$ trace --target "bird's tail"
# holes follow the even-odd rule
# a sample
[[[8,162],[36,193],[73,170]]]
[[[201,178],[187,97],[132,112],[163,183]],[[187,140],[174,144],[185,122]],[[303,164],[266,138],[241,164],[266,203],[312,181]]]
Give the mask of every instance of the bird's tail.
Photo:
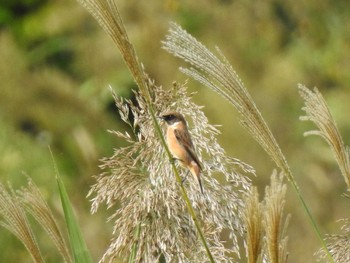
[[[194,165],[190,170],[193,175],[197,178],[200,188],[201,193],[204,195],[204,191],[201,179],[201,170],[199,166],[198,165]]]

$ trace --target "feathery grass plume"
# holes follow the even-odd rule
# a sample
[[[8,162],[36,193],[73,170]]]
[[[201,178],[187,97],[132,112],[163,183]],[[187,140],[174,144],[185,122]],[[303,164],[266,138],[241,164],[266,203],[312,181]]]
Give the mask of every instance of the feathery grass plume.
[[[126,64],[131,72],[134,79],[138,86],[141,91],[145,92],[145,96],[147,92],[146,75],[140,63],[133,47],[129,40],[120,15],[118,9],[114,0],[76,0],[81,4],[82,4],[95,19],[110,37],[117,46]]]
[[[199,82],[215,91],[229,101],[237,110],[240,114],[240,122],[269,155],[281,170],[283,170],[288,179],[292,180],[292,174],[283,154],[270,130],[262,117],[253,100],[235,71],[218,48],[216,48],[221,58],[221,60],[212,53],[202,44],[175,23],[171,23],[169,33],[166,37],[166,41],[163,41],[163,48],[172,54],[190,63],[194,67],[186,68],[180,68],[181,71]]]
[[[335,121],[321,93],[315,87],[313,91],[303,85],[299,84],[299,93],[305,102],[305,106],[301,109],[305,110],[306,116],[301,116],[300,119],[306,121],[312,121],[317,126],[318,130],[309,131],[304,133],[304,135],[317,135],[322,137],[328,143],[332,150],[341,172],[347,185],[347,190],[350,191],[350,157],[349,159],[350,151],[349,147],[344,145],[342,138]],[[336,263],[350,262],[350,218],[341,220],[345,222],[341,229],[343,230],[344,234],[332,235],[328,235],[326,239],[328,249]],[[316,253],[320,259],[325,259],[327,254],[322,250],[320,250]]]
[[[259,201],[259,197],[258,192],[256,187],[252,187],[251,192],[248,193],[245,199],[244,220],[244,224],[246,228],[245,241],[244,243],[246,251],[247,263],[258,263],[262,262],[263,258],[263,249],[262,251],[263,244],[263,226],[262,222],[263,216],[263,211],[261,203]]]
[[[172,158],[170,152],[167,146],[163,135],[155,116],[155,111],[152,103],[151,88],[146,81],[147,77],[141,65],[138,60],[132,45],[129,41],[121,19],[115,4],[113,0],[78,0],[83,4],[110,36],[117,45],[139,88],[140,92],[146,101],[148,106],[147,113],[151,118],[157,134],[167,154],[168,158]],[[200,219],[197,219],[195,211],[188,195],[181,183],[181,179],[178,171],[173,161],[171,164],[177,182],[181,190],[182,197],[186,204],[188,212],[196,228],[199,238],[202,242],[208,257],[212,263],[214,260],[202,230],[199,224]],[[232,164],[236,164],[237,160],[231,160]],[[241,165],[239,161],[237,165]]]
[[[286,235],[286,231],[289,223],[290,215],[284,220],[283,212],[285,204],[286,185],[283,182],[283,175],[277,176],[277,172],[275,170],[271,177],[271,185],[266,187],[265,192],[264,205],[263,209],[264,213],[263,225],[265,230],[264,245],[266,252],[267,262],[272,263],[283,263],[287,262],[288,255],[287,248],[287,244],[288,238]]]
[[[108,35],[110,36],[117,46],[122,55],[125,62],[131,72],[134,79],[137,84],[140,91],[148,103],[148,113],[152,118],[153,124],[164,148],[169,158],[171,158],[171,154],[167,146],[160,127],[157,121],[151,100],[151,96],[150,87],[148,86],[146,81],[147,77],[141,64],[138,60],[134,49],[129,40],[121,18],[114,0],[78,0],[95,18]],[[181,190],[182,196],[187,206],[187,209],[194,223],[200,239],[205,249],[210,262],[215,262],[211,253],[205,237],[196,217],[195,211],[185,190],[181,183],[181,179],[178,171],[173,161],[171,165],[177,182]]]
[[[125,259],[136,242],[137,248],[135,262],[157,262],[160,256],[164,256],[166,262],[208,262],[205,250],[198,239],[194,223],[187,211],[186,204],[181,198],[181,194],[172,173],[170,162],[157,136],[151,117],[148,113],[148,105],[142,93],[135,92],[137,104],[113,95],[121,117],[131,128],[132,134],[112,131],[117,137],[125,140],[129,145],[115,150],[113,157],[102,159],[103,173],[95,177],[97,181],[88,195],[94,195],[92,202],[92,212],[96,212],[99,206],[104,203],[110,208],[116,205],[120,205],[109,220],[114,220],[114,239],[100,261],[112,260],[119,257]],[[174,83],[171,89],[165,90],[149,81],[148,85],[152,86],[151,92],[152,104],[158,114],[171,110],[180,111],[189,122],[189,127],[196,150],[203,164],[203,183],[205,190],[205,196],[200,191],[195,178],[189,176],[184,183],[185,187],[210,248],[213,258],[219,262],[229,262],[226,253],[232,252],[239,254],[236,237],[243,233],[241,218],[243,203],[241,194],[250,188],[250,180],[241,173],[254,173],[253,168],[237,159],[228,157],[216,140],[216,136],[219,132],[214,126],[210,124],[199,106],[193,103],[184,85]],[[233,246],[225,248],[220,240],[220,234],[224,230],[229,231]],[[213,177],[219,173],[229,183],[223,186]],[[181,176],[185,177],[187,171],[180,168]],[[139,227],[140,232],[135,236],[135,230]],[[133,122],[128,119],[132,114]]]
[[[17,237],[23,244],[26,248],[30,254],[34,262],[39,263],[44,262],[39,248],[27,218],[21,201],[10,185],[8,190],[0,183],[0,214],[4,220],[0,221],[0,225],[7,229]]]
[[[74,258],[74,262],[78,262],[91,263],[93,262],[85,241],[83,237],[78,223],[74,214],[73,208],[71,203],[66,189],[61,177],[53,154],[49,146],[49,149],[52,159],[54,165],[56,181],[59,193],[65,221],[67,228],[68,235],[72,254]]]
[[[226,99],[236,108],[240,115],[240,122],[267,153],[282,171],[292,185],[295,192],[320,242],[326,251],[330,260],[332,261],[331,257],[316,223],[305,201],[283,154],[273,135],[240,78],[218,48],[216,48],[221,59],[218,58],[202,44],[175,23],[171,23],[169,33],[166,37],[166,41],[163,42],[163,48],[175,56],[181,58],[190,63],[192,67],[188,68],[179,68],[182,72],[193,78],[211,89],[215,91]]]
[[[350,191],[350,148],[344,145],[340,132],[339,132],[335,121],[331,114],[326,102],[321,94],[316,87],[313,91],[300,84],[299,85],[299,92],[301,96],[305,101],[305,105],[302,109],[305,111],[306,115],[299,118],[303,120],[311,121],[317,126],[318,130],[310,131],[304,133],[304,135],[319,135],[328,143],[332,150],[341,172],[347,185],[347,190]]]
[[[125,62],[132,74],[134,79],[138,86],[140,91],[144,96],[148,104],[148,114],[152,117],[152,121],[161,142],[169,158],[171,158],[171,154],[166,144],[163,134],[157,121],[151,100],[150,88],[146,82],[147,77],[142,66],[139,62],[134,49],[128,38],[128,37],[114,0],[77,0],[86,7],[116,44],[123,57]],[[200,239],[204,247],[210,262],[214,262],[214,259],[211,253],[205,237],[196,217],[196,215],[187,193],[181,183],[181,179],[178,171],[173,161],[171,165],[177,182],[181,190],[182,197],[187,205],[187,209],[194,223]]]
[[[326,239],[329,250],[333,257],[335,262],[338,263],[350,262],[350,218],[346,218],[348,219],[343,219],[338,221],[344,221],[343,225],[340,229],[344,232],[341,234],[337,234],[329,235]],[[326,255],[322,249],[320,249],[316,254],[319,258],[319,260],[323,260],[326,259]]]
[[[275,170],[271,176],[271,185],[266,187],[264,200],[260,203],[257,189],[253,187],[251,192],[248,192],[245,199],[244,222],[246,229],[245,241],[246,253],[248,263],[259,263],[263,262],[276,263],[285,263],[287,260],[287,240],[286,231],[289,220],[289,215],[284,222],[283,213],[285,202],[286,185],[283,184],[283,175],[278,176]]]
[[[44,199],[39,189],[31,179],[28,179],[28,186],[23,188],[18,191],[19,200],[23,204],[25,209],[33,216],[48,234],[58,250],[62,257],[65,262],[73,262],[70,252],[57,223],[53,214],[53,213]]]

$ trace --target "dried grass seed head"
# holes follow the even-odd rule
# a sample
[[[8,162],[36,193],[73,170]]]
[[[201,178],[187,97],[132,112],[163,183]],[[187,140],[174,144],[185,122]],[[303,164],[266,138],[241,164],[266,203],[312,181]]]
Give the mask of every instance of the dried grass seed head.
[[[287,262],[288,256],[287,246],[288,238],[286,232],[289,222],[290,218],[289,214],[285,219],[284,216],[285,196],[286,192],[286,186],[283,182],[283,174],[277,175],[277,171],[274,171],[271,177],[271,182],[270,186],[267,186],[265,191],[264,206],[264,216],[263,223],[265,230],[265,245],[266,255],[268,262],[275,263],[283,263]]]
[[[124,121],[129,124],[134,134],[114,132],[118,137],[127,141],[129,145],[115,150],[113,157],[102,159],[102,174],[96,177],[97,183],[91,188],[90,195],[94,195],[92,202],[92,209],[94,213],[103,202],[109,207],[120,204],[120,206],[111,217],[114,221],[114,238],[102,261],[123,255],[128,255],[133,243],[138,242],[137,259],[146,262],[154,262],[162,253],[167,262],[203,262],[205,258],[205,252],[196,235],[193,223],[181,198],[177,183],[174,177],[169,160],[156,134],[146,102],[142,93],[136,92],[137,105],[129,101],[123,100],[115,96],[116,104]],[[210,245],[213,256],[220,262],[226,262],[225,252],[234,252],[238,254],[237,235],[243,232],[241,221],[242,191],[250,188],[250,181],[243,173],[255,173],[253,168],[237,159],[228,157],[216,140],[216,136],[219,132],[216,127],[210,124],[199,106],[192,102],[185,86],[174,83],[172,88],[168,90],[155,86],[152,81],[148,80],[151,93],[153,107],[158,115],[173,110],[177,111],[184,115],[189,124],[189,130],[198,155],[203,165],[203,180],[206,191],[205,199],[200,192],[194,178],[189,177],[185,184],[190,199],[201,223],[205,235]],[[229,230],[234,245],[229,248],[223,246],[220,240],[220,234],[223,229]],[[228,184],[223,186],[214,177],[214,173],[222,173]],[[134,232],[139,224],[141,228],[140,238],[135,237]],[[135,120],[131,123],[127,117],[131,111]],[[186,171],[180,168],[181,175],[185,177]]]
[[[318,130],[309,131],[304,134],[306,135],[319,135],[328,143],[332,150],[347,186],[348,191],[350,191],[350,148],[344,144],[340,133],[338,129],[335,121],[321,93],[315,87],[313,91],[300,84],[299,85],[299,92],[305,102],[305,106],[302,109],[305,111],[306,115],[299,118],[302,120],[307,121],[311,121],[317,126]]]
[[[327,247],[329,250],[333,258],[335,263],[337,263],[350,262],[350,218],[345,218],[347,219],[342,219],[338,221],[343,222],[343,224],[341,228],[342,232],[341,234],[336,234],[328,235],[326,239],[327,243]],[[325,252],[324,249],[320,248],[315,254],[318,256],[318,261],[323,261],[328,258]]]

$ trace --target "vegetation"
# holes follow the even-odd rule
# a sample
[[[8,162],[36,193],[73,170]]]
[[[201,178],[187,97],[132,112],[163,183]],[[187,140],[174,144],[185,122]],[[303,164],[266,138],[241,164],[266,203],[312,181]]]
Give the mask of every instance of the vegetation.
[[[15,190],[27,181],[24,171],[37,183],[41,193],[52,209],[50,213],[58,223],[57,228],[64,229],[62,211],[57,204],[60,198],[55,182],[55,171],[46,146],[50,144],[94,262],[103,257],[114,257],[132,250],[129,260],[147,256],[143,247],[150,245],[145,238],[153,240],[150,235],[158,222],[166,232],[159,240],[168,242],[154,244],[153,256],[161,255],[160,260],[168,260],[175,254],[185,260],[192,256],[202,262],[210,254],[220,262],[229,256],[236,259],[239,251],[242,262],[246,262],[243,249],[234,242],[244,233],[250,234],[245,242],[249,263],[267,257],[270,262],[285,262],[288,250],[288,262],[315,262],[317,257],[313,254],[323,246],[313,231],[293,190],[284,195],[286,186],[274,172],[263,201],[259,201],[258,194],[268,184],[274,165],[234,119],[239,118],[288,178],[306,202],[320,236],[339,231],[335,220],[348,217],[348,200],[340,195],[349,189],[349,154],[344,142],[348,142],[349,82],[348,64],[350,51],[347,42],[350,7],[346,1],[320,3],[316,1],[297,4],[291,1],[237,2],[226,1],[205,3],[199,6],[196,2],[176,3],[172,1],[156,1],[151,3],[117,2],[118,7],[138,57],[145,69],[128,56],[130,50],[120,50],[132,74],[130,75],[111,41],[77,2],[66,1],[23,1],[3,3],[0,7],[0,78],[1,82],[0,111],[0,145],[3,155],[0,161],[1,183],[9,181]],[[241,117],[220,97],[200,84],[190,81],[183,85],[186,77],[177,72],[177,67],[183,64],[162,50],[160,41],[165,39],[170,21],[175,21],[212,50],[216,44],[242,78],[256,106],[236,104]],[[184,173],[171,165],[161,143],[154,115],[170,107],[185,111],[196,144],[210,174],[205,178],[209,201],[205,203],[189,180],[179,189],[175,177],[170,176],[163,181],[154,176],[160,171],[165,174]],[[33,228],[23,228],[28,238],[35,241],[26,244],[36,251],[31,257],[39,262],[62,262],[60,255],[68,262],[73,258],[63,247],[53,251],[55,244],[47,241],[51,237],[35,226],[33,218],[40,222],[24,203],[37,189],[29,181],[28,190],[17,192],[1,185],[3,203],[30,213],[22,221]],[[2,228],[0,246],[6,248],[0,256],[0,261],[31,262],[30,256],[18,241]],[[325,241],[335,262],[349,260],[348,218],[339,234],[333,234]],[[332,151],[321,140],[301,137],[309,128],[298,120],[303,102],[298,93],[297,82],[318,87],[325,98],[317,91],[300,86],[299,91],[305,101],[305,119],[313,121],[319,130],[312,133],[324,136]],[[139,198],[139,215],[133,225],[123,224],[121,214],[133,208],[133,198]],[[90,204],[85,197],[89,192],[92,197],[92,212],[104,203],[111,209],[91,215],[89,211]],[[187,71],[188,74],[216,88],[211,78],[204,79],[201,71]],[[158,193],[143,205],[144,196],[131,192],[139,189],[136,185],[143,185],[141,194]],[[197,239],[194,226],[189,219],[189,214],[203,231],[203,240]],[[105,219],[112,214],[115,234],[109,249],[112,227]],[[137,135],[151,137],[151,146],[141,144]],[[332,260],[322,248],[317,254],[324,260]],[[118,234],[121,226],[127,227],[123,243]],[[122,177],[113,169],[125,169],[125,174],[136,180]],[[4,226],[11,230],[11,218],[2,218]],[[283,211],[292,215],[287,230],[285,218]],[[134,158],[142,164],[149,163],[132,170]],[[219,155],[222,168],[210,161]],[[157,212],[150,217],[141,212],[150,209]],[[169,201],[181,195],[185,197],[174,204]],[[222,247],[221,238],[234,243]],[[102,173],[98,166],[103,156],[113,156],[102,160]],[[213,124],[222,124],[221,135]],[[168,226],[165,214],[175,221]],[[209,207],[221,207],[219,215]],[[195,215],[188,213],[189,205],[196,211]],[[134,139],[129,138],[123,131],[136,135]],[[256,176],[248,176],[253,170],[250,165],[257,171]],[[150,156],[142,147],[155,151]],[[109,135],[106,130],[113,130],[117,136]],[[145,110],[137,112],[143,101]],[[246,197],[242,190],[252,189]],[[205,69],[206,64],[199,64],[199,70]],[[113,98],[108,85],[116,92]],[[112,192],[103,192],[105,185]],[[243,210],[243,201],[250,205]],[[113,175],[119,180],[109,182]],[[169,238],[166,233],[179,234]],[[275,213],[266,207],[276,207]],[[123,153],[132,149],[133,155]],[[273,241],[284,245],[275,247]],[[64,232],[57,239],[64,239]],[[154,93],[147,94],[149,87]],[[180,46],[184,51],[189,46]]]

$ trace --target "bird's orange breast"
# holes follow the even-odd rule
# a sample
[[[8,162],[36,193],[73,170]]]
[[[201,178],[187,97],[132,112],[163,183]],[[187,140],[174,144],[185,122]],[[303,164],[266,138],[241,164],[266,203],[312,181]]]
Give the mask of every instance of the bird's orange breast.
[[[187,166],[191,160],[190,159],[185,149],[178,141],[175,135],[173,127],[168,127],[167,132],[167,141],[169,149],[173,156],[181,161],[183,165]]]

